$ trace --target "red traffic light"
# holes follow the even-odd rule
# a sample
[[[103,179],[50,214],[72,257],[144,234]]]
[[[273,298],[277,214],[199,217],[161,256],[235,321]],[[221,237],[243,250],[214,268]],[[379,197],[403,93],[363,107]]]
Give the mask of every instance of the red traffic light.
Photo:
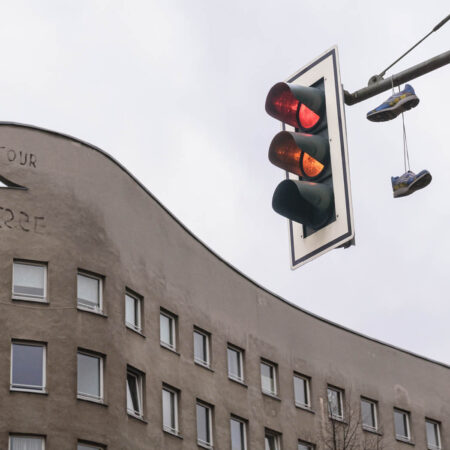
[[[269,149],[269,160],[275,165],[302,178],[311,179],[316,179],[321,175],[325,174],[329,159],[329,147],[328,140],[319,136],[283,131],[276,135],[273,139]]]
[[[324,114],[324,95],[323,91],[317,88],[301,86],[280,82],[272,87],[267,95],[265,108],[267,113],[273,117],[296,128],[306,131],[311,131],[317,128],[322,121]]]

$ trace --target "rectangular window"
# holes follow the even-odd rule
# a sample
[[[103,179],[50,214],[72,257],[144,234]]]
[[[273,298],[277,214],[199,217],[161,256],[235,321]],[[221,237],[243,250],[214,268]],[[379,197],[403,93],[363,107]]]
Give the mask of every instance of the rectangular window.
[[[363,428],[368,430],[375,431],[377,430],[377,411],[376,402],[363,398],[361,398],[361,412],[362,424]]]
[[[135,295],[130,293],[126,293],[125,298],[125,318],[126,326],[138,332],[142,332],[141,319],[141,299]]]
[[[202,403],[196,403],[197,429],[197,441],[198,445],[208,448],[211,448],[213,445],[212,430],[212,408]]]
[[[102,312],[102,280],[100,277],[93,275],[89,275],[85,273],[78,272],[77,277],[77,298],[79,308],[100,313]]]
[[[338,388],[328,387],[327,392],[328,403],[329,415],[332,419],[342,420],[344,416],[343,409],[343,391]]]
[[[245,421],[235,418],[231,418],[230,421],[231,445],[231,450],[247,450],[246,431],[246,425]]]
[[[45,450],[45,440],[43,437],[31,436],[25,436],[19,435],[21,436],[10,436],[9,442],[9,446],[10,450]]]
[[[92,354],[82,351],[78,351],[77,356],[77,394],[78,398],[100,402],[103,402],[103,358],[100,356]]]
[[[303,441],[299,441],[298,444],[298,450],[314,450],[314,446],[311,444]]]
[[[13,286],[12,291],[13,299],[46,302],[47,278],[47,268],[45,264],[41,264],[22,261],[14,261],[13,266]]]
[[[176,317],[166,312],[160,312],[160,344],[172,350],[176,351]]]
[[[104,450],[104,446],[100,446],[95,444],[91,444],[80,442],[78,442],[77,449],[78,450]]]
[[[427,445],[427,449],[432,450],[441,450],[440,423],[433,421],[429,419],[426,419],[426,427]]]
[[[394,412],[395,434],[397,439],[405,441],[410,441],[411,437],[410,436],[409,413],[405,411],[395,409]]]
[[[298,374],[294,374],[294,383],[295,405],[305,408],[311,408],[310,397],[310,387],[309,378],[302,376]]]
[[[162,397],[163,419],[163,430],[175,434],[179,434],[178,421],[178,392],[174,389],[165,386],[162,390]]]
[[[261,369],[261,380],[262,392],[272,395],[277,395],[276,366],[272,363],[265,361],[261,361],[260,365]]]
[[[281,450],[280,438],[280,434],[267,430],[265,432],[265,450]]]
[[[232,379],[240,382],[244,382],[243,359],[243,351],[235,347],[228,346],[227,350],[228,364],[228,376]]]
[[[194,358],[195,362],[204,366],[209,367],[210,365],[209,346],[210,335],[205,332],[195,329],[194,332]]]
[[[46,384],[46,348],[44,344],[25,342],[13,341],[11,351],[11,390],[17,390],[31,392],[45,392]]]
[[[127,373],[126,385],[127,395],[127,411],[129,414],[139,418],[143,418],[143,398],[142,394],[143,390],[143,374],[133,369],[128,368]]]

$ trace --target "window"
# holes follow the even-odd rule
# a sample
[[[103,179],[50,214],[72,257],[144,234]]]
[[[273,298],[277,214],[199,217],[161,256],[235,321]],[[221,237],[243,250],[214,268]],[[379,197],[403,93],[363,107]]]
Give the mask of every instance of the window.
[[[104,450],[104,448],[103,446],[99,446],[94,444],[90,444],[79,442],[77,446],[77,450]]]
[[[428,450],[440,450],[441,448],[440,427],[440,423],[427,419],[426,420],[426,426],[427,446]]]
[[[265,430],[265,450],[281,450],[280,440],[280,436],[279,434],[269,430]]]
[[[176,349],[176,320],[175,316],[174,316],[169,313],[165,312],[160,312],[160,339],[161,345],[175,351]]]
[[[312,444],[304,442],[305,441],[299,441],[298,444],[298,450],[314,450],[314,446]]]
[[[231,443],[231,450],[247,450],[246,433],[246,424],[243,420],[235,418],[231,418],[230,421]]]
[[[78,398],[100,402],[103,401],[103,358],[100,356],[81,351],[78,351],[77,356],[77,392]]]
[[[100,313],[102,312],[102,279],[97,276],[79,272],[77,275],[77,290],[78,308]]]
[[[296,374],[294,374],[294,385],[295,405],[305,408],[311,408],[310,397],[310,389],[309,384],[310,386],[309,378]]]
[[[45,392],[46,382],[46,348],[44,344],[28,342],[23,342],[13,341],[11,352],[11,390],[17,390],[31,392]]]
[[[394,416],[395,430],[396,438],[403,441],[410,441],[410,432],[409,417],[409,413],[405,411],[398,410],[394,410]]]
[[[228,377],[236,381],[242,382],[244,381],[243,360],[243,351],[235,347],[228,346],[227,350],[228,364]]]
[[[328,402],[329,416],[334,419],[341,420],[344,418],[343,412],[343,391],[337,388],[328,387],[327,394]]]
[[[172,433],[177,434],[179,433],[178,422],[178,393],[175,389],[165,386],[162,390],[162,397],[163,419],[163,430]]]
[[[130,293],[126,293],[125,298],[125,318],[126,326],[138,332],[142,332],[141,319],[141,299],[134,295]]]
[[[19,435],[21,436],[10,436],[10,450],[45,450],[45,440],[43,437],[31,436],[25,436]]]
[[[361,410],[362,424],[363,428],[368,430],[375,431],[377,430],[377,413],[376,402],[367,399],[361,398]]]
[[[127,391],[127,413],[138,418],[143,418],[143,398],[142,394],[143,390],[143,374],[139,372],[134,369],[128,368],[127,373],[126,387]]]
[[[208,367],[210,366],[209,345],[210,335],[195,328],[194,333],[194,361],[199,364]]]
[[[12,291],[13,299],[46,302],[47,279],[47,269],[46,265],[36,263],[20,261],[14,261],[13,268],[13,286]]]
[[[276,367],[273,363],[270,363],[265,361],[261,361],[261,378],[262,392],[268,394],[273,395],[277,395]]]
[[[213,446],[212,431],[212,408],[202,403],[196,403],[197,429],[197,441],[198,445],[208,448],[210,448]]]

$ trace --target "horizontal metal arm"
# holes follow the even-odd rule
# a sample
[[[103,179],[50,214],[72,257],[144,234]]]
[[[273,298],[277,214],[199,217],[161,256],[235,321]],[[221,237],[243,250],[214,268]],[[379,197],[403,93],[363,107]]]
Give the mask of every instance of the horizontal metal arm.
[[[427,73],[437,69],[447,64],[450,64],[450,50],[435,57],[414,66],[390,77],[386,79],[383,79],[367,87],[361,89],[353,93],[349,93],[348,91],[344,91],[344,100],[346,105],[353,105],[390,89],[394,86],[398,86],[413,79],[417,78]]]

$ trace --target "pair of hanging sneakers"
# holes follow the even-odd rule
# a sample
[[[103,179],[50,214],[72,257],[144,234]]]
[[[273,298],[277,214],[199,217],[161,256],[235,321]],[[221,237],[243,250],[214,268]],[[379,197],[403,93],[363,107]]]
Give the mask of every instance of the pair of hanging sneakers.
[[[367,113],[367,119],[374,122],[382,122],[391,120],[397,117],[401,113],[417,106],[419,101],[412,86],[407,83],[401,92],[394,94],[379,106]],[[428,170],[423,170],[417,174],[409,170],[402,175],[397,177],[391,177],[394,198],[410,195],[416,191],[425,187],[431,182],[432,177]]]

